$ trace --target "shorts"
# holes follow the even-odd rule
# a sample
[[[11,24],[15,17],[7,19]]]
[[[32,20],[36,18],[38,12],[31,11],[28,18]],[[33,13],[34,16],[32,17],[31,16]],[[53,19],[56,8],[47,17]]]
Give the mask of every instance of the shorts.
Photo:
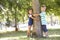
[[[32,26],[33,24],[33,22],[28,22],[28,26]]]
[[[46,32],[48,31],[48,28],[47,30],[46,25],[41,25],[43,31]]]

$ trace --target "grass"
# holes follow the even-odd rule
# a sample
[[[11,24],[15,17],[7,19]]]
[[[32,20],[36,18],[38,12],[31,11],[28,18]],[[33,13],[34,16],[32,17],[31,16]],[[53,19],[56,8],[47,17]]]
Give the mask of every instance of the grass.
[[[12,32],[0,33],[0,38],[11,38],[9,39],[13,40],[13,38],[17,40],[56,40],[60,40],[60,37],[55,37],[43,38],[27,38],[26,33],[26,31],[22,32],[24,31],[13,32],[15,31]],[[60,29],[52,30],[49,29],[48,31],[49,35],[60,35]],[[18,38],[19,39],[17,39],[17,38]]]

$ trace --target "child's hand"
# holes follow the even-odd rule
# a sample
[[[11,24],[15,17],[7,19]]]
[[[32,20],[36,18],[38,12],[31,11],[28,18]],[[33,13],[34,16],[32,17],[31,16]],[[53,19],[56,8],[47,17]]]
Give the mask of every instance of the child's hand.
[[[29,17],[32,17],[32,15],[29,15]]]
[[[33,14],[33,16],[39,16],[39,14]]]
[[[36,14],[33,14],[33,16],[36,16]]]

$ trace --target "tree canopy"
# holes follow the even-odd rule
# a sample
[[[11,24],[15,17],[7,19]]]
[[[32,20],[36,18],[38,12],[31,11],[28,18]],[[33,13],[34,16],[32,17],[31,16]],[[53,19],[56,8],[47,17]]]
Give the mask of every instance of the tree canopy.
[[[18,21],[23,21],[24,22],[24,20],[27,20],[27,8],[32,6],[32,1],[31,0],[0,0],[0,18],[3,18],[4,17],[4,15],[7,17],[7,12],[8,12],[9,18],[10,20],[13,20],[15,15],[15,10],[18,10],[16,11],[17,16],[16,16],[18,20]],[[39,0],[40,3],[40,5],[45,4],[47,6],[47,13],[51,14],[54,13],[54,14],[59,16],[60,15],[60,0]],[[4,11],[4,10],[7,10],[7,11]],[[4,14],[3,14],[3,11],[4,11]],[[26,17],[26,19],[23,18]],[[1,8],[1,7],[3,7]],[[2,9],[2,8],[4,8]],[[3,9],[5,9],[3,10]],[[8,9],[8,10],[7,10]]]

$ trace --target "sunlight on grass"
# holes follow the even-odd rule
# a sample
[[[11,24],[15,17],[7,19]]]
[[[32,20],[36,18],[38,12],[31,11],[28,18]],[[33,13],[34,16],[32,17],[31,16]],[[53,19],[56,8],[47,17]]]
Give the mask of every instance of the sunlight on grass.
[[[49,35],[49,37],[60,37],[60,35]]]
[[[27,38],[27,36],[20,36],[20,38]]]
[[[4,38],[0,38],[0,40],[18,40],[20,38],[18,37],[8,37]]]
[[[27,31],[19,31],[15,32],[15,31],[10,32],[6,32],[0,33],[0,40],[60,40],[60,29],[55,29],[57,30],[53,29],[54,30],[49,29],[48,31],[49,37],[47,38],[28,38],[26,32]]]
[[[22,36],[14,37],[10,37],[0,38],[0,40],[38,40],[36,39],[41,40],[54,40],[60,37],[60,35],[49,35],[49,37],[47,38],[29,38],[26,36]]]

